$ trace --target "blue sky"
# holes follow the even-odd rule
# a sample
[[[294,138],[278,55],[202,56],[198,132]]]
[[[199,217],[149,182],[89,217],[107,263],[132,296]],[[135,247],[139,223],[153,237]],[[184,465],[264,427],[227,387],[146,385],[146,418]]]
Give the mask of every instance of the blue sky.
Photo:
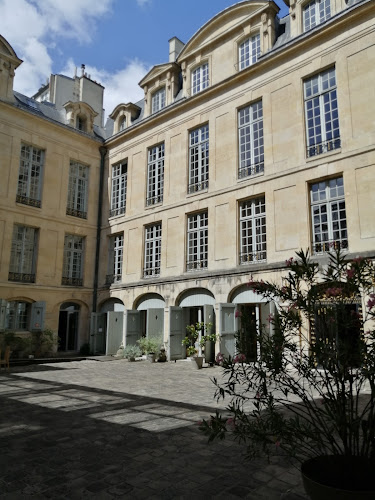
[[[120,102],[134,102],[142,98],[142,92],[137,84],[153,65],[168,61],[169,51],[168,40],[174,36],[185,42],[205,23],[222,10],[238,2],[235,0],[0,0],[0,32],[14,48],[17,54],[24,62],[16,72],[15,89],[27,95],[33,95],[52,73],[61,73],[73,77],[75,68],[85,63],[87,73],[106,87],[105,98],[105,107],[108,114]],[[281,7],[280,18],[287,14],[287,9],[282,0],[274,0]]]

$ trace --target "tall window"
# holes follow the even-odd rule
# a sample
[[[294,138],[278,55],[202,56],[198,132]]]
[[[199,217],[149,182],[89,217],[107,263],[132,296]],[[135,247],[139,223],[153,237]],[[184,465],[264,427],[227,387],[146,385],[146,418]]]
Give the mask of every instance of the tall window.
[[[304,7],[303,12],[303,28],[305,32],[313,28],[317,25],[325,21],[331,17],[330,0],[313,0]]]
[[[189,177],[188,194],[208,188],[209,170],[209,126],[205,125],[189,133]]]
[[[239,69],[241,70],[257,62],[260,55],[260,35],[259,34],[247,39],[239,45]]]
[[[87,204],[88,182],[88,167],[76,162],[71,161],[70,164],[69,178],[67,208],[66,214],[86,219],[87,217]]]
[[[307,156],[309,157],[334,150],[341,147],[339,124],[336,81],[335,72],[335,68],[332,68],[304,81],[305,114],[307,141]]]
[[[124,247],[124,237],[122,233],[121,235],[117,235],[110,238],[109,259],[109,265],[108,274],[106,278],[106,283],[109,284],[119,282],[121,282],[122,278],[123,251]]]
[[[8,279],[11,281],[16,281],[30,283],[35,283],[35,272],[37,240],[37,229],[30,227],[15,224],[13,230],[12,245],[11,252],[10,265]]]
[[[84,237],[73,235],[66,235],[64,243],[64,255],[63,270],[62,285],[83,286],[83,265],[84,243]]]
[[[126,117],[122,117],[119,122],[119,131],[121,131],[125,130],[127,122],[126,121]]]
[[[262,261],[266,261],[266,223],[265,200],[265,196],[245,201],[240,204],[240,251],[239,260],[240,264],[243,264]]]
[[[44,151],[40,150],[28,145],[21,145],[21,154],[16,201],[20,203],[40,208],[41,204],[41,196],[42,180],[44,156]]]
[[[209,84],[208,63],[205,63],[192,71],[191,78],[191,94],[193,95],[207,88]]]
[[[148,150],[148,171],[147,190],[147,194],[146,205],[148,206],[156,204],[163,201],[164,168],[164,143],[163,143]]]
[[[112,175],[111,198],[111,202],[110,217],[120,215],[125,213],[126,209],[127,183],[127,163],[126,161],[112,166]]]
[[[313,238],[312,247],[315,254],[329,251],[330,248],[348,248],[347,228],[344,192],[343,177],[320,182],[312,185],[310,191],[312,226],[313,230]]]
[[[31,311],[31,304],[26,302],[20,301],[11,301],[7,303],[6,316],[6,330],[16,330],[16,331],[28,329]]]
[[[239,178],[242,178],[264,172],[264,154],[263,131],[263,118],[262,101],[258,101],[238,111],[239,143]]]
[[[144,277],[159,276],[160,274],[161,248],[161,242],[162,230],[161,223],[152,226],[146,227],[145,232],[145,244],[144,267]]]
[[[165,107],[166,97],[166,95],[165,86],[157,91],[152,95],[152,113],[155,113]]]
[[[207,211],[188,216],[187,227],[187,271],[192,271],[202,269],[206,269],[208,265],[208,215]]]

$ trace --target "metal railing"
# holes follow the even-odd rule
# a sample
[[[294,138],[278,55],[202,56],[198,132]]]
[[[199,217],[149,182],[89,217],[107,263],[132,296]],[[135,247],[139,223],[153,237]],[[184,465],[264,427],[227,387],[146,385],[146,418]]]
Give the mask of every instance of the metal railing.
[[[16,202],[30,206],[38,208],[41,208],[41,200],[38,200],[21,195],[16,194]]]
[[[23,273],[9,272],[8,276],[8,280],[11,281],[27,283],[35,283],[35,274],[31,273]]]
[[[87,219],[87,213],[88,212],[75,209],[69,208],[67,207],[66,211],[66,215],[68,215],[84,219]]]
[[[255,164],[251,164],[244,166],[240,167],[238,175],[239,179],[240,179],[265,172],[264,171],[264,161]]]
[[[208,263],[207,259],[201,259],[203,260],[187,261],[186,264],[186,269],[189,273],[189,271],[194,271],[203,269],[207,269],[208,265]]]
[[[63,277],[62,278],[62,285],[72,286],[76,286],[80,287],[83,286],[83,279],[81,278]]]
[[[265,262],[266,260],[266,250],[262,250],[264,251],[253,252],[249,253],[248,252],[240,253],[239,256],[239,263],[242,264],[254,263],[261,262]]]
[[[188,194],[190,194],[207,189],[208,189],[209,181],[207,180],[199,182],[195,183],[193,183],[188,185]]]
[[[312,250],[313,254],[320,254],[328,252],[333,249],[334,250],[338,249],[347,250],[348,248],[348,240],[347,238],[343,238],[339,240],[338,239],[334,240],[329,240],[322,242],[312,242]]]
[[[340,138],[336,138],[331,140],[323,142],[322,143],[309,146],[307,146],[307,157],[309,158],[341,148],[341,140]]]

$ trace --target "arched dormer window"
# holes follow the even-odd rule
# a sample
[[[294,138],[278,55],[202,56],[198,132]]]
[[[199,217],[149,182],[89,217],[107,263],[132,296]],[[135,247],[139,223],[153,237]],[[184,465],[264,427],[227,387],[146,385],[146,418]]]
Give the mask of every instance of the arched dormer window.
[[[125,130],[127,123],[126,117],[125,116],[121,118],[120,117],[119,124],[119,131],[121,131]]]
[[[81,131],[86,131],[86,120],[83,116],[79,115],[78,115],[76,119],[76,128]]]
[[[239,44],[238,51],[239,70],[244,69],[253,64],[256,63],[260,55],[260,33],[248,38]]]
[[[308,31],[318,25],[322,23],[331,17],[331,0],[313,0],[307,3],[303,8],[303,14],[302,12],[303,20],[303,30],[304,32]]]

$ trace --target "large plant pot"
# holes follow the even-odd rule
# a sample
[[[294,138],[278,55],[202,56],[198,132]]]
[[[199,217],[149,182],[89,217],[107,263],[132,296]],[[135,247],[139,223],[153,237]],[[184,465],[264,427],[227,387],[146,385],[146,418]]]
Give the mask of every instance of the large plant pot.
[[[205,359],[206,363],[213,364],[214,364],[215,360],[215,342],[213,341],[206,341],[205,344],[205,353],[204,351]]]
[[[150,362],[154,363],[156,358],[156,354],[154,353],[151,353],[147,354],[147,360]]]
[[[304,485],[306,492],[312,500],[373,500],[375,497],[375,483],[374,478],[375,464],[368,459],[361,457],[339,456],[321,456],[310,459],[302,464],[301,471]]]
[[[191,359],[192,366],[196,369],[201,369],[203,365],[203,356],[193,356],[189,359]]]

